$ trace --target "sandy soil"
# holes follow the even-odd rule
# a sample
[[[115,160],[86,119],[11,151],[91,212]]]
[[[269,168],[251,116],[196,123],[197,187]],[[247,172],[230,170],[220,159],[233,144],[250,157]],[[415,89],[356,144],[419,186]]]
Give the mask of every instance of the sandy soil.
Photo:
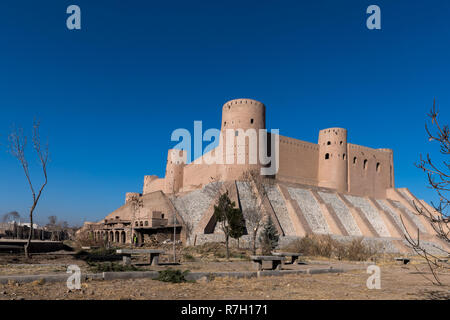
[[[146,279],[99,281],[89,281],[82,283],[82,290],[69,291],[64,283],[44,283],[37,281],[33,283],[23,284],[11,283],[0,286],[0,300],[21,299],[170,299],[263,299],[446,299],[450,299],[450,290],[448,286],[440,287],[432,285],[424,276],[428,277],[426,266],[422,264],[404,266],[394,265],[381,266],[381,289],[375,289],[369,290],[366,285],[368,275],[364,269],[356,270],[338,274],[295,275],[288,275],[280,277],[268,277],[245,279],[218,278],[209,282],[205,281],[199,281],[195,283],[188,283],[174,284]],[[450,284],[450,273],[440,275],[442,281]]]
[[[82,290],[69,291],[64,283],[47,283],[40,281],[24,284],[12,283],[0,285],[0,300],[25,299],[184,299],[315,299],[450,299],[450,286],[436,286],[431,283],[432,277],[426,264],[418,258],[413,258],[409,265],[401,265],[395,262],[391,256],[382,256],[375,262],[381,269],[381,289],[367,289],[366,282],[370,275],[366,272],[367,264],[347,261],[340,261],[314,257],[305,257],[306,265],[285,265],[283,269],[328,268],[326,267],[341,268],[349,271],[337,274],[289,275],[278,277],[266,277],[246,279],[217,278],[211,281],[201,280],[195,283],[185,283],[175,284],[147,279],[100,281],[89,281],[82,283]],[[21,255],[0,254],[0,275],[41,274],[65,273],[68,265],[75,264],[79,266],[83,273],[92,272],[88,264],[68,252],[34,255],[30,261]],[[246,257],[248,253],[237,250],[230,262],[225,260],[219,248],[212,246],[205,249],[188,249],[176,253],[182,263],[178,266],[169,267],[195,272],[200,271],[253,271],[253,265]],[[169,266],[152,267],[147,264],[147,257],[143,256],[133,260],[141,270],[163,270]],[[450,284],[450,270],[441,270],[439,276],[443,283]],[[171,256],[165,256],[162,261],[169,261]]]

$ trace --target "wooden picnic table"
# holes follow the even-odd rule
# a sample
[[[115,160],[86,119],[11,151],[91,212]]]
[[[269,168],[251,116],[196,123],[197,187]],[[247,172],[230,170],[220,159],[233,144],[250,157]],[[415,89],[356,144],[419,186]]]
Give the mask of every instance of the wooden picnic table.
[[[115,252],[120,255],[123,255],[123,263],[127,265],[131,264],[131,255],[136,254],[149,254],[149,261],[152,266],[159,265],[159,256],[160,254],[164,254],[165,252],[164,250],[152,249],[119,249]]]

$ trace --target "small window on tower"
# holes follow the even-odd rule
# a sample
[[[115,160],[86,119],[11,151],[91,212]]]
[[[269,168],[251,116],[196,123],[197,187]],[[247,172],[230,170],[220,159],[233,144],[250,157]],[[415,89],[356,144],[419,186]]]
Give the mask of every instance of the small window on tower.
[[[330,158],[330,154],[328,153],[325,154],[325,159],[329,159]]]
[[[226,126],[226,120],[224,123],[224,126]]]
[[[239,133],[240,132],[236,130],[235,132],[235,136],[238,136]]]
[[[354,157],[353,160],[353,164],[356,164],[357,162],[357,157]]]
[[[331,145],[331,141],[329,141],[328,140],[327,145]]]
[[[381,166],[382,165],[378,162],[376,165],[376,172],[380,172]]]
[[[346,154],[344,152],[343,156],[343,160],[346,160]]]
[[[250,122],[252,125],[254,123],[254,119],[251,119]]]
[[[366,158],[364,161],[363,168],[366,169],[367,169],[368,161]]]

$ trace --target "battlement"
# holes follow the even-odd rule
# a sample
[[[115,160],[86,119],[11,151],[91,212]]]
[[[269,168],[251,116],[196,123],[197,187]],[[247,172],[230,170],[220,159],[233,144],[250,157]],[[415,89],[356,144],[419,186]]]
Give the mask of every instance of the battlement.
[[[234,99],[227,102],[223,105],[224,110],[226,108],[230,109],[232,107],[236,105],[243,105],[241,104],[248,105],[254,105],[260,107],[265,107],[265,105],[257,100],[249,99],[243,98],[245,99]]]

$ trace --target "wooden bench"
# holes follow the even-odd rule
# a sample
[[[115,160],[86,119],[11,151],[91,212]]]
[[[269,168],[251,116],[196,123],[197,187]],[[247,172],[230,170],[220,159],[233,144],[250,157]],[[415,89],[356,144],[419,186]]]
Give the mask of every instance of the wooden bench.
[[[119,249],[115,252],[120,255],[123,255],[123,262],[126,266],[127,265],[131,264],[131,255],[136,254],[149,254],[149,261],[152,266],[160,265],[159,264],[159,256],[160,254],[164,254],[165,252],[164,250],[150,249]]]
[[[302,254],[301,253],[285,252],[272,252],[272,255],[276,256],[287,257],[291,257],[291,261],[287,262],[284,263],[287,264],[294,264]]]
[[[280,270],[283,262],[285,258],[281,256],[252,256],[250,257],[256,267],[257,270],[260,271],[262,270],[262,262],[265,261],[272,261],[272,266],[271,270]]]
[[[395,261],[401,262],[406,265],[407,264],[411,261],[410,260],[409,258],[397,257],[393,259],[395,259]]]

